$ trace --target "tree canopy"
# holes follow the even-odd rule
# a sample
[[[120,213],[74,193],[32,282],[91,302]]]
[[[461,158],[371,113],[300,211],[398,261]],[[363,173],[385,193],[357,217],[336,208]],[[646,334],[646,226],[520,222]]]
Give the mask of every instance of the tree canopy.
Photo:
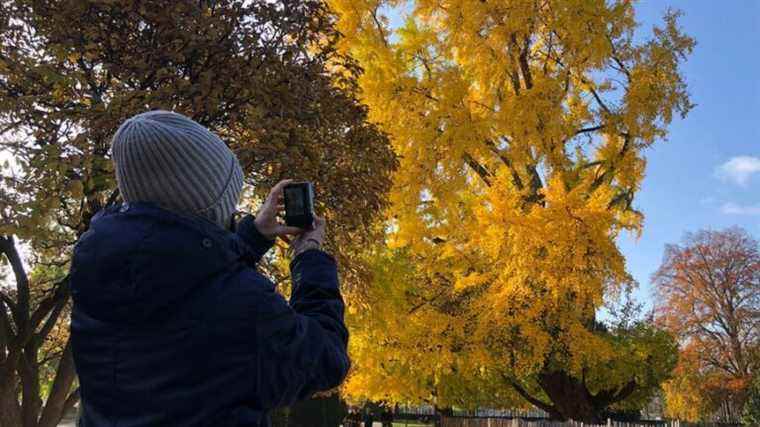
[[[716,414],[728,420],[738,420],[753,377],[757,372],[760,361],[760,245],[743,229],[734,228],[721,231],[705,230],[686,235],[682,244],[667,245],[664,261],[653,277],[657,293],[657,321],[679,338],[682,345],[679,363],[674,379],[665,384],[668,410],[672,416],[692,420],[711,417]]]
[[[341,262],[344,283],[354,289],[362,269],[353,254],[371,241],[397,159],[383,133],[367,121],[367,108],[356,100],[358,64],[334,48],[339,37],[332,14],[319,0],[256,2],[226,0],[209,2],[4,0],[0,2],[0,150],[12,153],[13,163],[2,169],[0,190],[0,260],[10,266],[11,288],[0,287],[0,410],[7,425],[54,426],[64,410],[76,401],[73,370],[65,337],[54,333],[65,320],[68,297],[67,268],[72,244],[86,230],[93,215],[107,203],[118,200],[109,149],[111,136],[122,121],[139,112],[160,108],[181,112],[216,131],[238,155],[247,175],[245,201],[247,210],[277,181],[286,177],[314,181],[318,194],[318,211],[331,222],[331,247]],[[40,354],[40,349],[62,339],[57,358],[49,359]],[[18,242],[29,243],[31,273],[27,271]],[[57,372],[47,392],[41,394],[40,381],[52,369]],[[276,262],[267,268],[270,274],[278,274]]]
[[[388,234],[389,252],[383,254],[371,312],[382,319],[361,319],[353,340],[357,368],[346,389],[352,395],[395,400],[429,401],[439,406],[463,405],[482,396],[465,383],[478,380],[541,407],[556,417],[595,420],[606,407],[641,404],[673,366],[674,343],[666,334],[644,325],[624,332],[603,329],[595,319],[598,309],[633,283],[615,240],[623,231],[640,232],[643,216],[632,203],[645,173],[645,149],[665,137],[674,114],[686,115],[692,106],[680,69],[695,43],[678,28],[678,12],[668,12],[650,36],[639,37],[632,1],[513,1],[421,0],[413,2],[329,0],[339,16],[338,28],[345,36],[338,45],[357,59],[365,71],[360,77],[361,98],[369,107],[369,117],[388,133],[401,161],[391,189]],[[403,25],[394,29],[381,11],[395,7],[408,12]],[[377,377],[386,379],[386,391],[382,392]]]

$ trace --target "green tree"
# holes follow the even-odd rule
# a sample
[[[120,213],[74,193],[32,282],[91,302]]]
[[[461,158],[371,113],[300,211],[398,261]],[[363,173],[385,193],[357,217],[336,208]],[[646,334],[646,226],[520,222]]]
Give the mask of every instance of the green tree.
[[[69,292],[67,270],[72,243],[88,228],[91,217],[105,205],[118,200],[109,152],[110,137],[122,120],[148,109],[162,108],[182,112],[219,133],[239,157],[247,173],[246,202],[252,210],[257,199],[278,179],[289,177],[314,180],[318,193],[318,209],[331,221],[332,246],[341,263],[344,280],[356,285],[362,271],[353,254],[373,239],[375,218],[384,205],[384,195],[390,184],[389,173],[397,163],[384,135],[366,121],[366,108],[355,100],[358,65],[333,48],[340,36],[333,27],[334,18],[321,2],[315,0],[267,2],[221,1],[102,1],[4,0],[0,2],[0,151],[13,154],[13,163],[3,169],[0,181],[0,252],[11,285],[0,288],[0,426],[55,426],[66,409],[76,403],[75,378],[65,327]],[[276,261],[268,267],[269,274],[279,275]],[[25,242],[30,256],[25,256],[18,242]],[[51,358],[42,354],[52,347]]]
[[[760,375],[756,375],[749,389],[747,399],[744,405],[742,417],[742,424],[749,426],[755,426],[760,425]]]

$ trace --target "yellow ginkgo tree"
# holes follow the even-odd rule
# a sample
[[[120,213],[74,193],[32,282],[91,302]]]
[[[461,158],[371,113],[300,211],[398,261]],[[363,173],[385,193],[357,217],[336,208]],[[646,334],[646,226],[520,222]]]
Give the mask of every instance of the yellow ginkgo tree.
[[[439,406],[486,404],[511,405],[516,399],[536,405],[556,417],[596,421],[610,408],[626,409],[642,405],[674,366],[674,344],[667,335],[641,322],[615,327],[602,325],[595,316],[605,302],[613,300],[633,283],[616,242],[621,232],[641,232],[643,214],[632,205],[645,173],[645,149],[665,137],[674,113],[685,116],[692,107],[680,67],[696,43],[678,28],[678,13],[670,11],[648,37],[638,33],[632,2],[624,0],[418,0],[413,2],[372,0],[330,0],[343,35],[340,47],[357,59],[365,71],[359,81],[370,118],[389,134],[400,161],[389,198],[387,248],[377,249],[375,279],[367,294],[367,305],[352,318],[355,371],[345,389],[350,396],[401,402],[427,402]],[[383,14],[395,7],[406,22],[392,26]]]

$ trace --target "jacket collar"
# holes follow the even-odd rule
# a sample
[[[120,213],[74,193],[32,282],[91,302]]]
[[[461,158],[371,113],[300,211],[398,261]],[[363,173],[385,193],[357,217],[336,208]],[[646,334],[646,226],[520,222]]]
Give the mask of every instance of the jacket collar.
[[[223,228],[205,217],[189,214],[185,214],[166,209],[152,202],[140,201],[136,202],[125,202],[102,209],[93,216],[92,221],[96,221],[102,216],[118,214],[133,216],[141,216],[167,222],[172,225],[191,227],[208,237],[214,246],[225,249],[231,258],[238,258],[254,254],[251,249],[238,234]]]

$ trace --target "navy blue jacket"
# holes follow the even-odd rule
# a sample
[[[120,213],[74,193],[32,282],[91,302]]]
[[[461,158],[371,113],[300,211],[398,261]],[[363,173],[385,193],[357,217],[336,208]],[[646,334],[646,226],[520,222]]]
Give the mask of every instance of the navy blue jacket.
[[[343,380],[350,366],[346,350],[348,334],[343,321],[344,304],[340,295],[335,260],[321,250],[306,250],[290,263],[293,287],[289,304],[275,289],[274,284],[255,270],[255,265],[272,244],[255,229],[252,215],[242,219],[233,233],[207,220],[173,213],[146,202],[119,205],[99,212],[75,246],[70,276],[74,304],[71,325],[71,340],[83,404],[81,427],[194,426],[269,426],[268,410],[308,397],[313,392],[333,388]]]

